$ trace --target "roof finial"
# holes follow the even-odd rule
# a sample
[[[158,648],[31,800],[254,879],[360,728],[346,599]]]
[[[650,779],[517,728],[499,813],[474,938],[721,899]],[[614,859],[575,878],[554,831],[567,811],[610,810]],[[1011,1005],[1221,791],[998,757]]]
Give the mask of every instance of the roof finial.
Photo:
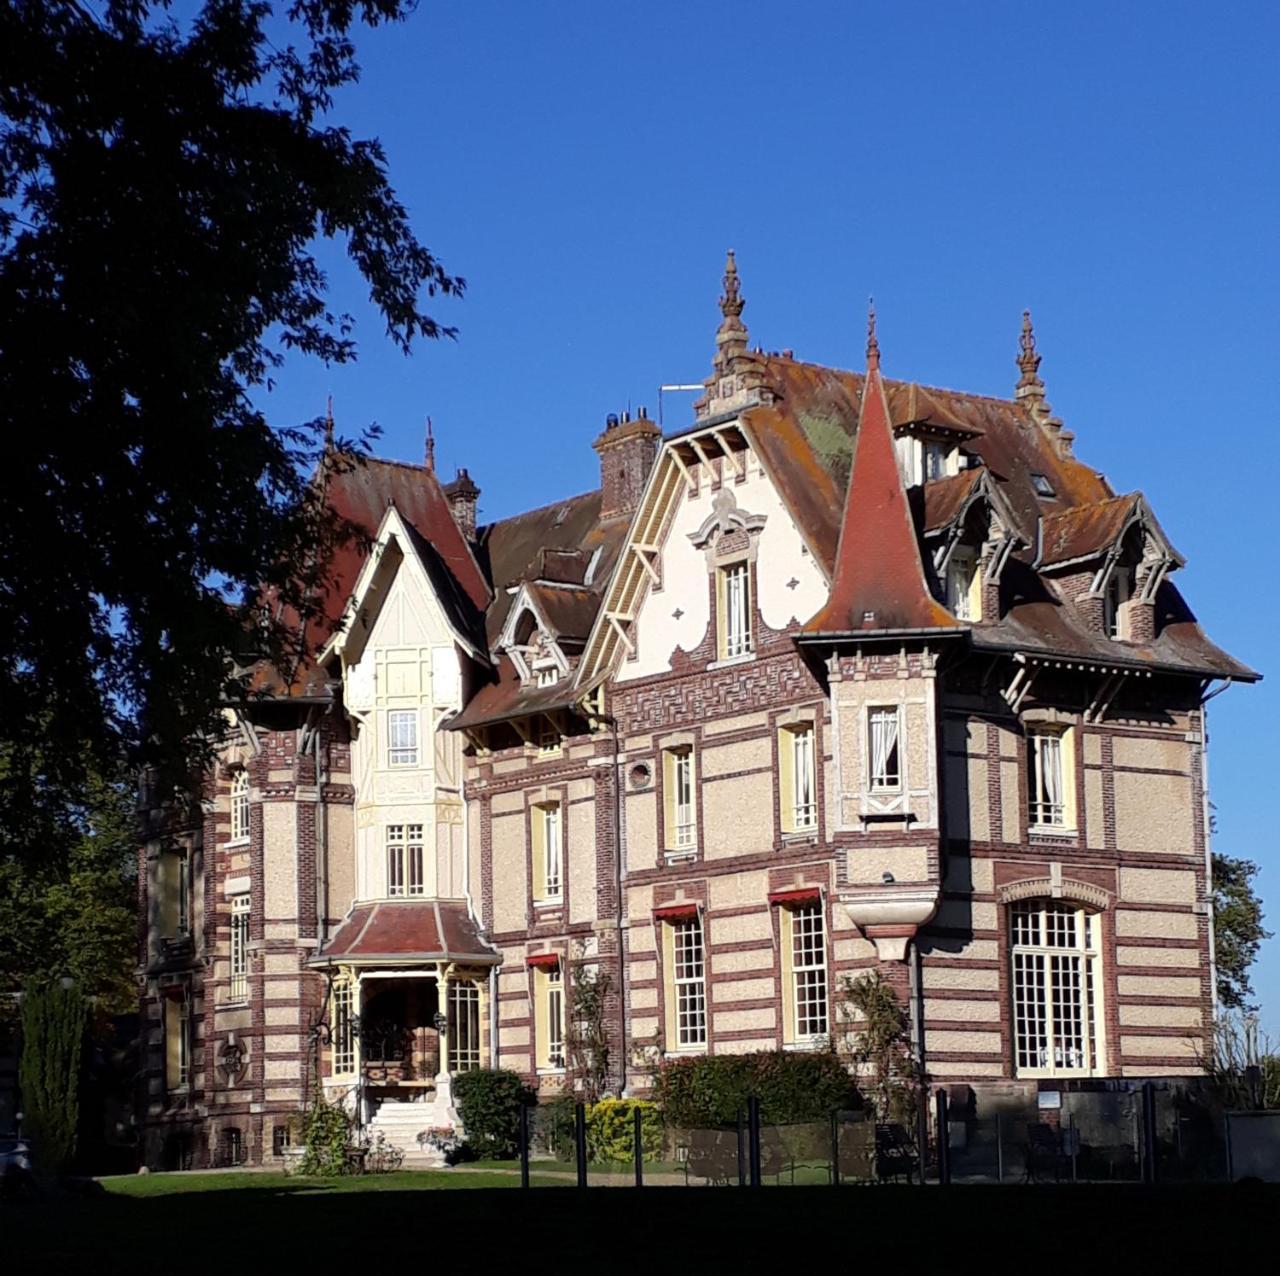
[[[876,314],[873,296],[869,297],[868,312],[868,332],[866,350],[867,367],[869,371],[878,371],[880,366],[880,351],[876,331]]]
[[[433,434],[432,418],[428,415],[426,423],[425,456],[425,466],[428,471],[435,473],[435,442]]]
[[[330,393],[327,398],[325,433],[325,445],[326,451],[332,450],[334,443],[334,428],[333,397]]]
[[[1034,331],[1029,310],[1024,310],[1019,345],[1019,354],[1016,361],[1021,373],[1016,389],[1016,398],[1043,401],[1045,386],[1037,373],[1042,357],[1037,351]]]
[[[723,371],[729,360],[746,352],[748,332],[740,317],[746,303],[740,295],[740,283],[734,252],[731,248],[727,253],[723,284],[723,293],[718,302],[723,316],[717,334],[717,367]]]

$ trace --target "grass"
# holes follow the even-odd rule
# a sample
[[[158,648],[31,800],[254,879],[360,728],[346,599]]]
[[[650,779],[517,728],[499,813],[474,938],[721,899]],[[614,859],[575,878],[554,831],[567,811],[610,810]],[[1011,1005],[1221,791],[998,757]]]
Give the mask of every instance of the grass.
[[[274,1271],[314,1268],[477,1271],[533,1261],[534,1269],[632,1271],[661,1265],[706,1263],[720,1270],[773,1272],[802,1247],[807,1267],[867,1266],[879,1260],[912,1270],[941,1263],[963,1270],[1000,1270],[1016,1255],[1033,1255],[1042,1267],[1067,1242],[1088,1255],[1090,1267],[1184,1270],[1207,1259],[1219,1268],[1238,1268],[1272,1234],[1280,1188],[1255,1184],[1192,1187],[1088,1186],[847,1187],[606,1190],[519,1191],[515,1175],[424,1172],[323,1181],[288,1178],[276,1174],[156,1175],[111,1180],[94,1196],[0,1202],[0,1252],[5,1270],[108,1273]],[[468,1190],[424,1195],[445,1186]]]

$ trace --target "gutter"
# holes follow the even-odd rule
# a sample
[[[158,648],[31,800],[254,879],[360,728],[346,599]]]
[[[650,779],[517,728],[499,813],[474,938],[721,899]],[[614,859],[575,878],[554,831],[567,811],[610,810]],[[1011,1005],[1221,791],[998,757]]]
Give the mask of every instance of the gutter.
[[[1211,1004],[1211,1018],[1216,1023],[1219,1011],[1217,985],[1217,971],[1213,897],[1213,857],[1208,766],[1208,701],[1230,689],[1231,681],[1227,679],[1222,686],[1210,692],[1201,699],[1200,707],[1201,717],[1200,729],[1201,739],[1201,788],[1202,816],[1205,844],[1205,866],[1206,882],[1205,903],[1208,922],[1208,936]]]

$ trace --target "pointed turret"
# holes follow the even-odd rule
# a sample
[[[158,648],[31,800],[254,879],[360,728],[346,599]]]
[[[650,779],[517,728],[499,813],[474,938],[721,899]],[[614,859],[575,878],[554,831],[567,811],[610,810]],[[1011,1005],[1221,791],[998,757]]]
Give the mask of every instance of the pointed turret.
[[[714,363],[717,369],[723,372],[733,358],[747,351],[748,331],[741,318],[745,303],[740,294],[740,281],[737,270],[734,251],[730,249],[727,254],[723,284],[723,292],[718,303],[723,317],[716,336],[717,352]]]
[[[914,525],[896,457],[887,400],[880,372],[880,356],[873,305],[869,312],[866,373],[832,586],[827,606],[805,626],[805,635],[832,635],[887,630],[913,632],[958,628],[958,621],[929,593]]]
[[[428,471],[435,472],[435,440],[434,440],[432,419],[428,415],[426,423],[426,430],[424,456],[425,467]]]

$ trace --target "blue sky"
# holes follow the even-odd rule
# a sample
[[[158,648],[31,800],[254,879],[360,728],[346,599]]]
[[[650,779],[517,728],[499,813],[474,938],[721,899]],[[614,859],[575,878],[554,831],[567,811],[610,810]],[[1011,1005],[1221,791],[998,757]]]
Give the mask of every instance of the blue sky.
[[[434,417],[440,470],[466,465],[482,488],[481,518],[491,519],[594,486],[597,461],[589,446],[608,412],[656,402],[659,383],[699,380],[710,367],[724,249],[736,248],[752,341],[814,361],[860,366],[867,294],[875,294],[886,374],[991,394],[1011,394],[1020,310],[1032,308],[1050,401],[1077,436],[1076,451],[1122,491],[1141,487],[1188,564],[1177,580],[1213,638],[1272,678],[1212,702],[1212,780],[1220,849],[1262,861],[1273,926],[1280,930],[1280,862],[1271,807],[1277,753],[1277,578],[1265,565],[1275,546],[1280,263],[1276,61],[1280,16],[1275,4],[777,3],[424,3],[408,23],[359,37],[365,79],[341,97],[338,116],[359,135],[380,137],[421,238],[469,283],[466,298],[437,308],[460,338],[398,355],[337,254],[332,260],[335,301],[358,317],[361,359],[341,369],[293,364],[268,402],[279,423],[317,416],[332,392],[340,429],[379,422],[382,454],[420,460],[424,417]],[[1280,1036],[1280,939],[1268,945],[1256,977],[1267,1027]],[[668,405],[667,428],[683,423],[688,397]]]

